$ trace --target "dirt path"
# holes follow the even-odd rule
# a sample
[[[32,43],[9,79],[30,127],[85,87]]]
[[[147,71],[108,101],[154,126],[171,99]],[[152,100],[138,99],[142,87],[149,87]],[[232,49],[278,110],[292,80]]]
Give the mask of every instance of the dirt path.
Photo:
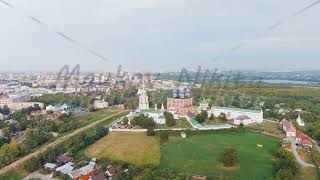
[[[313,168],[317,167],[315,165],[306,163],[300,156],[297,150],[296,143],[294,139],[292,137],[291,139],[291,143],[292,151],[295,157],[299,164],[303,167],[315,167]]]
[[[125,112],[126,111],[122,111],[118,113],[113,115],[108,116],[104,118],[89,125],[82,128],[76,130],[62,137],[61,137],[55,141],[48,144],[42,147],[34,152],[27,155],[23,157],[18,160],[7,166],[2,168],[0,171],[0,175],[1,175],[10,171],[18,168],[21,164],[27,160],[31,159],[31,158],[35,157],[40,154],[46,150],[51,147],[54,147],[58,145],[76,135],[91,128],[92,128],[98,124],[110,118],[120,115],[120,114]]]

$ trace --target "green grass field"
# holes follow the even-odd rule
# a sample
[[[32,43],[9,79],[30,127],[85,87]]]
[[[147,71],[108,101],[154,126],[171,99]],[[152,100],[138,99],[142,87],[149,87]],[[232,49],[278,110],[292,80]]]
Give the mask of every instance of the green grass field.
[[[183,172],[204,175],[226,175],[232,177],[232,179],[241,179],[248,180],[265,179],[272,175],[273,163],[273,152],[277,150],[279,140],[273,138],[251,133],[246,133],[242,134],[223,134],[197,135],[191,136],[184,140],[178,138],[170,139],[170,142],[161,146],[161,152],[160,167],[173,169],[179,172]],[[227,169],[220,163],[220,155],[223,149],[228,147],[233,147],[238,151],[239,161],[238,165],[236,167]],[[263,145],[263,148],[257,147],[257,143]]]
[[[126,132],[111,132],[110,134],[101,139],[91,146],[85,150],[85,156],[93,158],[99,158],[104,157],[109,158],[113,160],[120,160],[128,162],[136,165],[151,164],[155,165],[159,164],[160,156],[160,147],[159,143],[157,139],[152,137],[146,136],[146,133]]]
[[[252,128],[252,129],[261,131],[274,134],[285,134],[282,132],[284,131],[280,129],[278,124],[269,122],[267,121],[262,122],[264,123],[257,124],[257,123],[249,125],[248,128]]]
[[[76,117],[77,121],[80,125],[82,127],[88,125],[105,117],[113,114],[117,112],[118,111],[114,108],[108,108],[106,109],[105,109],[93,112],[90,112],[86,114]]]

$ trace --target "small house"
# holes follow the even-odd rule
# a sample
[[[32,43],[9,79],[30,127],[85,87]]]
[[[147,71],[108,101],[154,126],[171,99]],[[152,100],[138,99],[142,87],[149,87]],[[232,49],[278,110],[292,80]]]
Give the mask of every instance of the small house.
[[[295,127],[292,125],[293,124],[286,119],[284,119],[280,121],[280,128],[282,128],[286,133],[286,137],[294,137],[295,139],[296,135],[296,131]]]
[[[62,164],[66,163],[71,162],[74,160],[72,159],[74,158],[63,155],[61,155],[57,157],[56,162],[59,163],[64,163]]]
[[[51,171],[55,171],[56,165],[57,164],[50,163],[46,163],[44,166],[44,168],[50,170]]]

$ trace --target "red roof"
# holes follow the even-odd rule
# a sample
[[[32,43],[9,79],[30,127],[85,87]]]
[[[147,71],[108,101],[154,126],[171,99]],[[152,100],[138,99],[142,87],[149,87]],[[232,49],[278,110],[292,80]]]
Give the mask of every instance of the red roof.
[[[292,124],[286,119],[284,119],[279,123],[286,127],[286,131],[295,132],[296,131]]]
[[[308,145],[312,146],[312,142],[310,140],[308,136],[301,131],[297,131],[296,138],[297,138],[301,139],[301,143],[304,145]]]
[[[312,146],[312,142],[308,139],[302,139],[301,142],[303,145],[307,145]]]
[[[296,138],[305,139],[309,139],[309,137],[301,131],[297,131],[296,136]]]

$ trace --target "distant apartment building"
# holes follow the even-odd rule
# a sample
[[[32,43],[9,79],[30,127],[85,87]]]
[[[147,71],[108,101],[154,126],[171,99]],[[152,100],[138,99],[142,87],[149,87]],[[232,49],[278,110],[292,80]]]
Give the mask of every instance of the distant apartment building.
[[[24,108],[33,107],[37,104],[42,109],[44,108],[44,104],[40,102],[30,102],[31,98],[31,95],[27,93],[23,94],[15,94],[9,95],[9,98],[4,98],[0,99],[0,106],[2,107],[5,105],[7,105],[10,109],[14,111],[19,110]]]
[[[192,103],[193,105],[193,100],[191,96],[190,97],[191,91],[188,89],[173,89],[172,92],[172,97],[167,99],[167,110],[172,112],[173,111],[177,114],[181,116],[189,115],[187,114],[189,113],[194,113],[197,111],[193,108]]]
[[[94,108],[95,110],[107,108],[108,106],[108,102],[107,102],[103,100],[95,100],[94,103]]]
[[[26,102],[31,101],[31,94],[29,93],[17,93],[9,95],[9,99],[13,100],[11,101],[14,102]]]

